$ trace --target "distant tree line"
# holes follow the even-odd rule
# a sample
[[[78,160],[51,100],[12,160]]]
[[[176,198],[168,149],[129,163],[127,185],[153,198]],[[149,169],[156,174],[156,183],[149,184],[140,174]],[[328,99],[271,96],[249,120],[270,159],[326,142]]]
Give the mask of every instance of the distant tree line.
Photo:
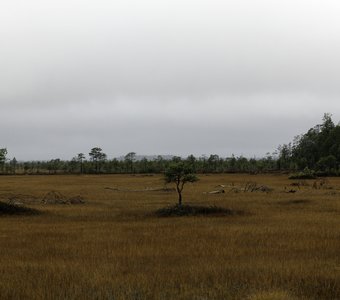
[[[230,156],[232,157],[223,158],[215,154],[214,155],[197,157],[190,155],[186,158],[174,156],[170,158],[166,158],[160,155],[151,159],[144,157],[138,157],[134,151],[127,154],[122,158],[107,159],[107,154],[103,152],[101,148],[94,147],[90,151],[87,157],[83,152],[78,154],[70,160],[62,160],[58,158],[45,161],[19,161],[15,158],[11,159],[6,159],[7,149],[0,149],[0,173],[3,174],[121,174],[125,173],[133,174],[164,173],[167,168],[174,162],[182,162],[191,167],[195,173],[248,173],[271,172],[276,170],[276,161],[270,154],[265,158],[260,159]],[[1,150],[3,150],[3,154],[1,157]]]
[[[307,170],[312,170],[321,175],[340,175],[340,125],[334,125],[330,114],[325,114],[322,123],[313,127],[306,133],[295,137],[292,143],[282,145],[272,154],[268,153],[262,158],[248,158],[241,156],[221,157],[215,154],[197,157],[190,155],[186,158],[176,157],[166,158],[160,155],[154,158],[138,157],[135,152],[129,152],[122,158],[109,159],[100,147],[93,147],[88,154],[79,153],[70,160],[62,160],[57,158],[46,161],[20,161],[15,158],[7,159],[7,148],[0,148],[0,174],[117,174],[128,173],[133,174],[164,173],[172,163],[182,162],[189,166],[196,173],[248,173],[252,174],[274,172],[293,172]]]

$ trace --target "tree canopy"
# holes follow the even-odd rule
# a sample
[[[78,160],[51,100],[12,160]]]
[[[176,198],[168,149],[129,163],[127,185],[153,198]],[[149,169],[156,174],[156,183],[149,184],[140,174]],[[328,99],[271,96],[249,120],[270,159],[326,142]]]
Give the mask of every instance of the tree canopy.
[[[164,174],[165,182],[168,183],[175,183],[176,187],[176,190],[178,194],[178,205],[182,205],[182,192],[185,184],[189,182],[194,182],[198,181],[198,178],[191,167],[187,163],[180,161],[176,162],[174,162],[166,169]]]
[[[339,171],[340,161],[340,125],[335,125],[330,114],[324,114],[323,122],[311,128],[304,134],[295,137],[294,142],[281,146],[279,149],[280,152],[278,162],[280,169],[293,169],[302,170],[306,168],[319,172],[323,172],[327,174],[334,174]]]
[[[6,160],[7,150],[6,148],[1,148],[0,151],[0,168],[3,170]]]

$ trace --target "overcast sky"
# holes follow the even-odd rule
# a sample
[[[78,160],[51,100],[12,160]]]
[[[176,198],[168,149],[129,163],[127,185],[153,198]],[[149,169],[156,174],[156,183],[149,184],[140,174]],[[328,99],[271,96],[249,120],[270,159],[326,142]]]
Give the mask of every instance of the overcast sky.
[[[275,150],[279,144],[286,143],[321,121],[324,112],[332,113],[336,124],[340,118],[340,0],[319,1],[307,0],[237,0],[233,1],[193,0],[0,0],[0,147],[7,147],[10,156],[19,159],[69,159],[81,152],[87,154],[92,147],[99,146],[111,158],[133,151],[142,154],[206,155],[217,154],[225,157],[231,154],[260,157]]]

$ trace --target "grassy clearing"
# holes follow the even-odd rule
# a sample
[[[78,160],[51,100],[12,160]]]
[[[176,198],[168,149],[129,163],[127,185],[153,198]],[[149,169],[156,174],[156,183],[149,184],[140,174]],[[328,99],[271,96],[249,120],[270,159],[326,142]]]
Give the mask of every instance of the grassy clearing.
[[[220,175],[202,176],[198,183],[186,186],[184,193],[184,203],[192,206],[217,207],[246,213],[220,217],[210,216],[194,216],[163,218],[151,215],[157,210],[177,203],[177,193],[161,190],[163,183],[159,176],[111,176],[1,176],[0,195],[18,194],[40,200],[26,206],[39,210],[43,214],[32,216],[0,216],[0,299],[340,299],[340,179],[330,179],[326,189],[312,189],[312,180],[309,185],[303,186],[293,194],[288,192],[291,182],[283,176],[258,176]],[[50,205],[39,202],[51,190],[57,191],[68,197],[79,195],[86,201],[83,205]],[[273,188],[273,192],[231,192],[236,187],[241,187],[250,181]],[[204,193],[215,189],[219,185],[225,185],[225,194],[212,194]]]

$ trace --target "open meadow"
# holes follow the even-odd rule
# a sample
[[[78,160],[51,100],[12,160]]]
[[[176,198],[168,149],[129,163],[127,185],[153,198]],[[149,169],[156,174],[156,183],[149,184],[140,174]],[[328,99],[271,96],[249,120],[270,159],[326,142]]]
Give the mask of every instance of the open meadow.
[[[36,215],[0,215],[0,299],[259,299],[340,299],[340,178],[329,178],[323,184],[313,185],[315,180],[304,181],[292,186],[298,180],[288,180],[286,175],[200,175],[200,182],[185,185],[182,203],[227,208],[237,213],[224,216],[215,215],[203,216],[161,217],[154,214],[155,210],[177,203],[177,192],[162,189],[164,184],[161,176],[123,175],[88,175],[80,176],[57,175],[53,176],[0,176],[0,200],[23,204],[41,211]],[[52,191],[85,200],[84,204],[40,203],[46,194]],[[256,186],[266,188],[245,192],[246,182],[256,182]],[[226,193],[211,194],[205,193],[222,188]]]

